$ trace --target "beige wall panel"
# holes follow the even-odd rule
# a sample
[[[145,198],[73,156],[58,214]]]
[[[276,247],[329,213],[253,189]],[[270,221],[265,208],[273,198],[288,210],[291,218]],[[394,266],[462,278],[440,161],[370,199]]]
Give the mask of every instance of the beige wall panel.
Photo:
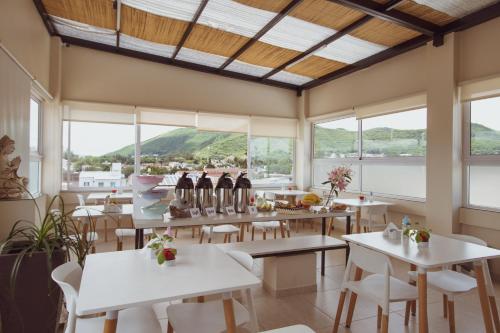
[[[310,116],[316,116],[340,110],[344,110],[350,108],[354,105],[363,105],[420,92],[426,90],[425,57],[425,48],[420,48],[399,56],[373,66],[367,69],[322,85],[311,90],[310,95]]]
[[[458,81],[464,81],[500,74],[500,44],[498,35],[500,31],[500,17],[462,32],[458,34],[458,56],[459,62],[458,77]]]
[[[7,48],[38,81],[47,89],[49,88],[50,38],[32,0],[2,0],[0,3],[0,40]]]
[[[103,52],[73,46],[63,49],[63,81],[62,98],[66,99],[123,104],[186,110],[201,110],[205,111],[295,118],[296,114],[296,97],[294,91],[212,75]]]

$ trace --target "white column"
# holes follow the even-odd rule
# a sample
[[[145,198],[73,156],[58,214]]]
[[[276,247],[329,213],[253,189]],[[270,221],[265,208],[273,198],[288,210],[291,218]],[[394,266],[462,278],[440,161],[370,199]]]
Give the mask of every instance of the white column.
[[[295,167],[296,183],[299,189],[307,190],[311,185],[311,149],[312,145],[311,136],[311,122],[307,120],[308,113],[309,91],[303,91],[301,96],[297,98],[297,109],[298,127],[296,143],[295,160]]]
[[[428,108],[427,119],[427,191],[426,216],[427,224],[434,232],[444,234],[458,231],[458,216],[461,203],[462,172],[461,163],[461,132],[462,122],[461,112],[458,101],[455,75],[457,63],[456,48],[457,41],[454,34],[450,34],[445,39],[445,44],[440,47],[434,47],[431,42],[427,46],[427,104]]]

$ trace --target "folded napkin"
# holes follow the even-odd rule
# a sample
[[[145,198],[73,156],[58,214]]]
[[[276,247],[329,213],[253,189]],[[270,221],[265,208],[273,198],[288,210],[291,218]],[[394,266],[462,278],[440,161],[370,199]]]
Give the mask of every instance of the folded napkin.
[[[397,226],[394,223],[390,222],[387,226],[383,232],[383,235],[384,237],[397,238],[401,236],[401,230],[399,230]]]

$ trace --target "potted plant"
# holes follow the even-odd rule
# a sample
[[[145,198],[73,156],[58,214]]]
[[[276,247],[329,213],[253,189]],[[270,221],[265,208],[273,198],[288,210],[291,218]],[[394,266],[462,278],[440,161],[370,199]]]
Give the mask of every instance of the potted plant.
[[[427,248],[429,245],[429,243],[431,235],[431,230],[427,228],[422,228],[418,229],[414,229],[412,232],[413,239],[417,244],[418,248]]]
[[[71,218],[73,211],[65,212],[62,198],[58,195],[52,199],[46,213],[43,217],[35,199],[30,195],[39,218],[39,223],[23,220],[16,221],[6,239],[0,241],[0,298],[1,332],[56,332],[61,306],[61,294],[58,287],[52,280],[50,275],[53,269],[63,263],[71,257],[83,265],[91,246],[81,235],[78,231],[77,224]],[[60,209],[53,209],[57,203]],[[90,229],[94,225],[90,219]]]
[[[328,180],[322,183],[323,185],[330,184],[331,188],[324,207],[327,207],[330,201],[333,194],[337,197],[340,192],[345,191],[348,185],[352,180],[352,171],[350,167],[344,166],[340,166],[335,168],[328,173]]]
[[[159,265],[163,265],[165,262],[170,266],[174,264],[177,251],[173,246],[173,242],[174,238],[171,236],[171,232],[170,227],[165,234],[161,235],[156,234],[151,240],[147,246],[150,252],[151,259],[156,259]]]

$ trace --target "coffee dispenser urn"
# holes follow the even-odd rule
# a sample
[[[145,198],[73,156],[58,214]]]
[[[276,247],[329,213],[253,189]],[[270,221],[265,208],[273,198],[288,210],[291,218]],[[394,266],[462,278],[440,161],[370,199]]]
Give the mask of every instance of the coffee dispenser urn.
[[[228,177],[229,173],[224,172],[218,180],[215,190],[216,200],[216,211],[219,213],[224,213],[225,207],[233,205],[233,195],[232,193],[233,183],[230,177]]]
[[[235,184],[233,192],[234,198],[234,207],[236,212],[241,213],[246,213],[247,207],[249,205],[250,195],[250,191],[252,186],[250,180],[244,176],[247,174],[243,171],[238,177]]]
[[[196,196],[196,206],[202,214],[206,214],[205,208],[209,207],[213,207],[213,185],[211,179],[207,177],[207,173],[203,172],[202,176],[198,180],[195,188]]]
[[[194,197],[194,187],[192,179],[188,177],[188,173],[184,172],[182,176],[179,179],[175,188],[175,195],[178,200],[181,200],[181,204],[186,207],[194,208],[195,204]]]

